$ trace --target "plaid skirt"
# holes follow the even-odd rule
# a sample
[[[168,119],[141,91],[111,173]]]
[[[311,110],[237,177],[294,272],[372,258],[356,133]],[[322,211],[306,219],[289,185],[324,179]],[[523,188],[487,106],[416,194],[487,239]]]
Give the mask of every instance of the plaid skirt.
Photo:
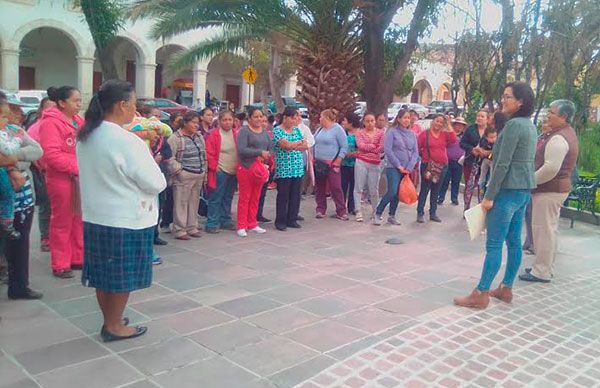
[[[152,282],[152,268],[154,227],[138,230],[110,227],[84,222],[84,260],[82,276],[82,282],[84,286],[96,288],[108,292],[128,292],[149,287]]]

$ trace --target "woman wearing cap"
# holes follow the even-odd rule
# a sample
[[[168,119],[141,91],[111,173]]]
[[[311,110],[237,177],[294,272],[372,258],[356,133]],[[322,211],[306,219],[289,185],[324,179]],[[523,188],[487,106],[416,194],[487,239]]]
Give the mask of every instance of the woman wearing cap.
[[[452,128],[458,137],[457,141],[453,142],[447,146],[447,152],[449,164],[441,185],[438,197],[438,204],[442,204],[445,199],[449,185],[451,188],[451,201],[454,206],[459,205],[458,198],[463,171],[460,161],[462,158],[464,161],[464,152],[460,146],[460,140],[467,125],[466,121],[460,116],[452,120]]]

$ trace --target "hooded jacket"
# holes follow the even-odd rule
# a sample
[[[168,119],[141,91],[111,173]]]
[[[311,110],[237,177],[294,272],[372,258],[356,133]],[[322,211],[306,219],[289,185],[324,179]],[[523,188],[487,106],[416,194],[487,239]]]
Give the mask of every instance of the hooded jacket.
[[[67,177],[78,176],[79,172],[76,155],[76,136],[79,129],[83,125],[84,121],[82,117],[78,115],[73,116],[73,122],[68,118],[57,108],[53,107],[44,111],[40,125],[40,143],[44,151],[42,162],[45,168],[48,177]]]

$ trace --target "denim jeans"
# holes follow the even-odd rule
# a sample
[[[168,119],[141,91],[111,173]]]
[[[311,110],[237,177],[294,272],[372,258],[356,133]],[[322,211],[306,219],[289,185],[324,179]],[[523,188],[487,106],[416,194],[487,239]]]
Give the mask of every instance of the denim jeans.
[[[390,205],[389,212],[390,217],[394,217],[399,203],[398,193],[399,185],[403,176],[398,169],[391,167],[387,167],[385,170],[387,182],[387,190],[384,196],[380,200],[376,210],[376,215],[382,215],[385,209],[388,204]]]
[[[486,222],[487,226],[486,255],[480,281],[477,287],[482,292],[488,291],[501,266],[503,245],[506,240],[507,247],[507,262],[505,274],[502,283],[506,286],[511,287],[517,274],[522,259],[521,232],[525,211],[531,195],[529,190],[508,190],[502,189],[495,198],[493,208],[488,212]]]
[[[438,197],[438,202],[442,203],[445,199],[447,191],[450,185],[451,191],[451,200],[454,204],[458,202],[458,198],[461,178],[462,178],[463,168],[457,161],[449,161],[449,164],[443,179],[440,189]]]
[[[237,183],[237,179],[235,175],[228,174],[222,171],[218,171],[216,188],[209,194],[208,203],[208,214],[207,218],[206,229],[214,229],[232,225],[231,214],[232,201]]]
[[[425,173],[427,169],[427,163],[421,163],[421,185],[419,194],[418,198],[417,213],[419,215],[424,215],[424,211],[425,205],[429,195],[430,201],[430,206],[429,211],[430,215],[435,215],[437,210],[437,204],[439,192],[441,184],[441,180],[436,183],[433,182],[424,178]],[[447,174],[447,168],[446,166],[442,172],[442,177]]]

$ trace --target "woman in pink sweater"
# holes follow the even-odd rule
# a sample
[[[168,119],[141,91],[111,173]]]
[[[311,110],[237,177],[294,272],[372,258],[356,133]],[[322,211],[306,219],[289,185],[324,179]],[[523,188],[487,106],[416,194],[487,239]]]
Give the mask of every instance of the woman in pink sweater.
[[[355,177],[354,197],[356,213],[356,221],[360,222],[364,221],[361,206],[361,195],[366,185],[374,215],[379,199],[378,188],[379,184],[381,155],[384,149],[383,137],[384,139],[384,132],[376,127],[376,118],[374,114],[370,113],[366,113],[363,119],[364,128],[356,133],[356,162],[354,171]]]

